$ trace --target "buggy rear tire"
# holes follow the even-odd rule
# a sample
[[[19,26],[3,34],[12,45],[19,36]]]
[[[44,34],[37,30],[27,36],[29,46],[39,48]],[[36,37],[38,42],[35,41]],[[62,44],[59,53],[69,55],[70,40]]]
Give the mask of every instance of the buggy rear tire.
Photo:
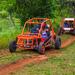
[[[44,54],[45,52],[45,47],[42,41],[39,45],[38,51],[40,54]]]
[[[11,53],[16,52],[16,47],[17,49],[16,45],[16,41],[13,41],[9,43],[9,50]]]
[[[61,41],[60,37],[56,37],[55,44],[55,49],[60,49],[61,45]]]
[[[73,35],[75,35],[75,28],[72,32]]]

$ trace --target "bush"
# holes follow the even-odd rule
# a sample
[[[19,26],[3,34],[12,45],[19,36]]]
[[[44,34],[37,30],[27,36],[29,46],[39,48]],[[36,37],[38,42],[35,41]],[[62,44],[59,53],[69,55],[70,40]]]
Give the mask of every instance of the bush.
[[[3,18],[9,17],[8,16],[8,12],[6,11],[1,11],[0,13],[0,17]]]
[[[52,22],[55,32],[57,32],[58,29],[60,25],[60,23],[62,19],[61,17],[57,17],[56,19],[54,18],[53,17]]]

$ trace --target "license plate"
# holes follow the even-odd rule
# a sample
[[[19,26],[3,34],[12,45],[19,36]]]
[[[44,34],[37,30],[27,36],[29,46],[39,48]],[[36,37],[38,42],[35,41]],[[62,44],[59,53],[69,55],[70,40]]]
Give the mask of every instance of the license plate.
[[[30,46],[25,46],[28,48],[30,48]]]

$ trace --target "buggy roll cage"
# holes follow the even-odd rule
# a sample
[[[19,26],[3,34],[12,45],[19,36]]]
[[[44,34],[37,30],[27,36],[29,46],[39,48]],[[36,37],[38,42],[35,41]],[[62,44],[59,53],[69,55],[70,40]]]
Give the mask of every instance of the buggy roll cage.
[[[27,24],[31,25],[34,24],[32,25],[36,24],[40,24],[41,26],[41,23],[45,23],[45,22],[49,21],[50,25],[49,23],[51,29],[52,25],[52,23],[50,19],[46,18],[33,18],[28,20],[27,20],[24,25],[22,32],[22,34],[24,34],[24,30]]]

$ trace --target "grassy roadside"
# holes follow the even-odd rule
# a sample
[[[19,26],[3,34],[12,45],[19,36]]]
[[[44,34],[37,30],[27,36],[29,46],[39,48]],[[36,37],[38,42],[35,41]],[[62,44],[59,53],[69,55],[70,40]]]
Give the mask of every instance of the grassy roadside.
[[[46,61],[39,63],[35,64],[37,63],[28,65],[21,69],[15,72],[10,74],[11,75],[75,75],[75,50],[74,46],[75,48],[75,43],[71,45],[70,46],[60,50],[64,50],[63,51],[62,55],[58,55],[53,57],[48,57],[50,58]]]

